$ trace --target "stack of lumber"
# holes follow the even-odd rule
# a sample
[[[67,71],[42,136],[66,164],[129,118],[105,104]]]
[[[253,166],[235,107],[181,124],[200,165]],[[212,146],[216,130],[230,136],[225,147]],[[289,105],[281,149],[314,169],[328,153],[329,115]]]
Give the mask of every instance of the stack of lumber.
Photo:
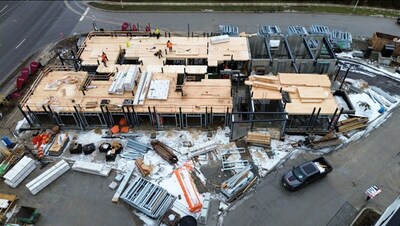
[[[37,177],[27,184],[26,185],[26,186],[33,195],[35,195],[48,185],[59,177],[70,169],[70,168],[67,162],[63,160],[61,160],[56,164]]]
[[[247,142],[249,143],[260,144],[269,146],[271,143],[271,137],[269,133],[265,132],[248,132],[246,139]]]
[[[52,145],[51,146],[48,151],[49,155],[54,156],[58,156],[62,153],[69,141],[69,137],[68,134],[57,134]]]
[[[177,157],[174,153],[172,148],[161,142],[157,140],[154,140],[150,142],[154,150],[158,155],[171,164],[174,164],[178,162],[178,158]]]
[[[86,101],[85,108],[96,108],[98,105],[98,101],[88,101],[87,103]]]
[[[103,176],[107,177],[110,173],[111,171],[111,167],[108,166],[103,164],[94,163],[82,161],[76,161],[72,167],[73,170],[88,173]]]
[[[339,139],[339,137],[333,137],[329,138],[323,139],[316,141],[314,141],[310,142],[310,147],[314,149],[318,149],[328,147],[335,146],[342,143],[342,140]]]
[[[17,187],[32,171],[36,168],[34,160],[26,156],[24,156],[15,166],[8,171],[8,173],[4,175],[5,181],[4,180],[5,183],[13,188]]]
[[[357,117],[353,118],[350,118],[342,121],[338,123],[338,132],[344,133],[348,132],[352,130],[358,129],[362,129],[366,127],[368,122],[368,118],[364,117]]]

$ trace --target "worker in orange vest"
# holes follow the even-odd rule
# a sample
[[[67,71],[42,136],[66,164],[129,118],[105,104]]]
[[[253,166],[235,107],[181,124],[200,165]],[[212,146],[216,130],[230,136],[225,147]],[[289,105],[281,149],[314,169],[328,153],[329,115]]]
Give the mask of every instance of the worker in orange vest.
[[[170,53],[172,50],[172,45],[173,47],[172,41],[171,43],[169,39],[167,42],[167,48],[169,48]]]
[[[101,56],[102,60],[102,61],[105,67],[107,67],[106,63],[108,60],[107,56],[103,51]]]

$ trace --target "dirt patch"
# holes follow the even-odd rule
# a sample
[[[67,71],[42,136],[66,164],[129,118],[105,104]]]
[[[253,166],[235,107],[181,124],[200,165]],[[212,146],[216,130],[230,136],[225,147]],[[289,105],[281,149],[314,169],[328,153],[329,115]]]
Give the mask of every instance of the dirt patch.
[[[381,215],[382,214],[380,214],[374,210],[369,208],[365,209],[364,209],[360,215],[357,218],[353,226],[359,226],[374,225],[378,220]]]

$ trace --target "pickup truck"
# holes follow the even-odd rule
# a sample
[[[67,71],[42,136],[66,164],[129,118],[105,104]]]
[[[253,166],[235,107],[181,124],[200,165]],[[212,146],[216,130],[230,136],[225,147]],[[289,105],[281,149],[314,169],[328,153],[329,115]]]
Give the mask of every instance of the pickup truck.
[[[282,177],[282,185],[292,191],[295,191],[302,187],[306,185],[322,178],[332,171],[332,167],[330,163],[323,157],[318,158],[307,162],[303,164],[296,167],[286,173]]]

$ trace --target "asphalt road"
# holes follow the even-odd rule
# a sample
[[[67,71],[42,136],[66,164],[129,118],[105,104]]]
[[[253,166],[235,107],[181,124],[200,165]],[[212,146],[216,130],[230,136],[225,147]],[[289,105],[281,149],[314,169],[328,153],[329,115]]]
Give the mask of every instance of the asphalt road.
[[[77,33],[93,30],[93,15],[98,28],[109,30],[120,29],[122,22],[138,23],[142,29],[149,22],[153,28],[157,27],[166,31],[181,31],[186,32],[189,24],[190,31],[207,32],[217,32],[219,24],[233,24],[238,26],[240,30],[251,33],[257,31],[262,24],[279,25],[283,31],[287,25],[298,25],[309,26],[313,24],[321,24],[326,25],[333,29],[338,29],[351,32],[355,36],[370,36],[377,31],[394,34],[399,34],[400,28],[393,19],[345,15],[324,15],[297,13],[174,13],[117,13],[89,8],[83,3],[78,1],[0,1],[0,53],[0,82],[3,82],[17,66],[31,54],[47,44],[61,39],[63,34],[67,36]],[[83,13],[88,10],[84,17]]]
[[[357,212],[365,207],[372,207],[382,211],[400,195],[400,158],[399,151],[400,141],[398,137],[398,126],[400,122],[400,110],[396,109],[393,114],[379,129],[374,131],[360,141],[354,142],[327,157],[335,169],[327,177],[296,192],[290,192],[284,189],[280,180],[283,174],[294,166],[317,157],[311,154],[303,154],[292,160],[286,162],[282,168],[274,172],[261,181],[256,190],[251,196],[240,203],[224,217],[224,225],[305,225],[348,225]],[[366,203],[364,191],[374,184],[379,185],[383,191],[380,195]]]
[[[66,7],[63,1],[0,1],[0,57],[0,82],[4,82],[11,72],[19,66],[26,58],[39,49],[48,44],[61,39],[63,34],[68,36],[79,19],[70,11]]]

